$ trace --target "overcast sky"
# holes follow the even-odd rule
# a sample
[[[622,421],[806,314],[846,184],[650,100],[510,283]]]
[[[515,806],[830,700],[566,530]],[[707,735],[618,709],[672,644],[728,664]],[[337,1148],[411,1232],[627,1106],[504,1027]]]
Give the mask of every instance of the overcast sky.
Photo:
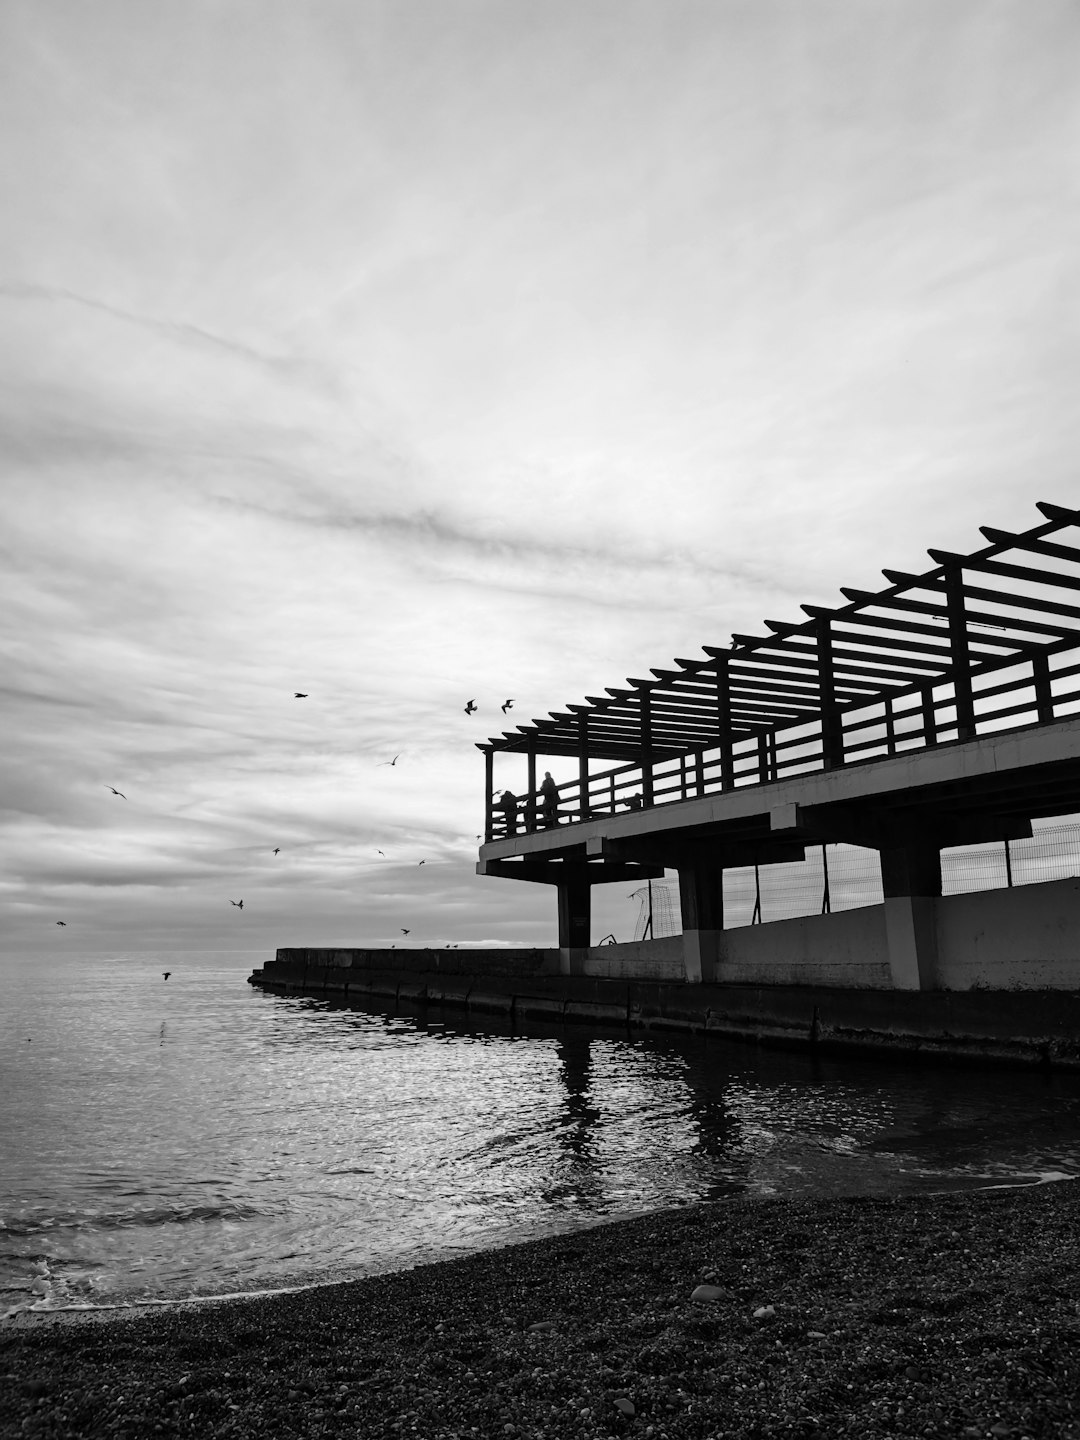
[[[521,722],[777,618],[850,585],[879,586],[881,566],[925,569],[925,547],[974,548],[980,522],[1025,529],[1040,498],[1076,505],[1080,377],[1077,297],[1080,11],[1073,0],[791,0],[341,0],[6,0],[0,8],[0,465],[4,477],[2,887],[5,945],[128,949],[384,943],[556,943],[554,892],[474,875],[484,793],[479,741],[502,730],[505,697]],[[629,938],[638,907],[614,886],[595,927]],[[523,789],[515,760],[495,780]]]

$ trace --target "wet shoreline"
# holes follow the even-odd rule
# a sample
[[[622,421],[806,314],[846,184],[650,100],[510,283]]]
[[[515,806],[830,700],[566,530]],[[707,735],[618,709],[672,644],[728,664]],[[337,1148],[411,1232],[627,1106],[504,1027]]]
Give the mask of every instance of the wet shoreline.
[[[402,1435],[609,1436],[663,1437],[893,1435],[1078,1437],[1080,1383],[1080,1187],[1060,1182],[1035,1187],[887,1198],[746,1200],[691,1205],[408,1270],[287,1294],[137,1312],[85,1324],[36,1323],[0,1326],[0,1424],[23,1435]]]

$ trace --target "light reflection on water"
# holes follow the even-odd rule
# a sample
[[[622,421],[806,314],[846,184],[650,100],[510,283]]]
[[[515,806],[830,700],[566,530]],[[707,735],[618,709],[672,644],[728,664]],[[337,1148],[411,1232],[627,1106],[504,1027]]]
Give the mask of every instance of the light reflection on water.
[[[271,996],[247,987],[246,976],[264,957],[232,953],[0,959],[0,981],[11,1000],[0,1017],[0,1311],[39,1298],[46,1304],[223,1293],[352,1276],[590,1223],[613,1215],[735,1194],[886,1194],[1080,1175],[1080,1077],[829,1061],[717,1041],[536,1026],[516,1034],[496,1023],[472,1024],[461,1012],[369,1013],[318,999]]]

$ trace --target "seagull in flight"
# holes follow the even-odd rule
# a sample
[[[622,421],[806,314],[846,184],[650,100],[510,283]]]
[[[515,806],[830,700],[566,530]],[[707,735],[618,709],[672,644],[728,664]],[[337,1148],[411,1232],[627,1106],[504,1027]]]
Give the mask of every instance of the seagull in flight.
[[[62,926],[66,927],[66,922],[60,921],[55,922],[58,926]]]
[[[243,902],[242,898],[239,902],[235,902],[230,900],[230,904],[238,908],[243,908]]]
[[[126,795],[120,792],[110,785],[105,785],[104,789],[105,788],[109,789],[115,795],[117,795],[123,798],[127,799]]]
[[[421,866],[426,863],[426,860],[421,860],[421,861],[417,863]]]
[[[280,853],[280,847],[275,847],[273,851],[274,854],[276,855]]]
[[[470,699],[464,709],[464,713],[471,714],[478,710],[474,699]]]
[[[511,698],[505,701],[500,708],[504,714],[513,706],[514,700]]]
[[[163,972],[163,977],[166,982],[170,978],[171,972]]]
[[[400,757],[400,753],[389,762],[380,762],[380,768],[383,766],[396,766],[397,761]]]
[[[380,849],[376,852],[385,858],[385,852],[384,852]]]
[[[294,692],[294,698],[309,698],[307,692]]]
[[[410,933],[410,930],[406,928],[402,928],[401,931],[402,934],[406,935]]]

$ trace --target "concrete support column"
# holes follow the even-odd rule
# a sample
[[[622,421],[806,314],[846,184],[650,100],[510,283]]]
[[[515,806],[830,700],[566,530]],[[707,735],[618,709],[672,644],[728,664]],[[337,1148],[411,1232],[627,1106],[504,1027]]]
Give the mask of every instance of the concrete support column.
[[[886,933],[890,968],[894,987],[898,989],[925,990],[937,988],[937,899],[941,894],[941,873],[940,852],[936,839],[925,835],[906,838],[882,848],[880,852]]]
[[[683,947],[685,976],[688,983],[710,983],[718,979],[723,931],[723,870],[719,864],[703,858],[679,866],[680,903],[683,932]]]
[[[591,928],[591,888],[588,880],[575,878],[559,882],[557,886],[558,904],[558,934],[560,957],[560,973],[567,975],[584,973],[584,963],[588,956]]]

